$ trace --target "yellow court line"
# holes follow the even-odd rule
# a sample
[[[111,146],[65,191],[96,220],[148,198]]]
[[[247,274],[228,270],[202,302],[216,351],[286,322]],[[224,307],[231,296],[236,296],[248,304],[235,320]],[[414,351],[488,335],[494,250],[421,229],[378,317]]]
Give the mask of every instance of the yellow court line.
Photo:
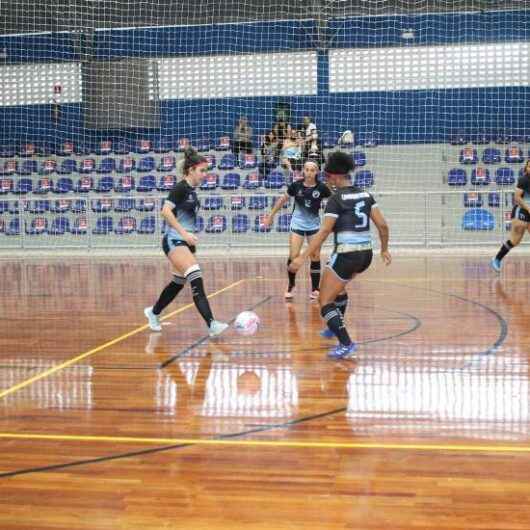
[[[42,440],[65,441],[93,442],[125,443],[151,445],[194,445],[254,447],[289,448],[329,449],[369,449],[392,450],[442,451],[475,452],[510,453],[530,453],[530,446],[518,445],[440,444],[394,443],[362,442],[338,442],[267,440],[206,439],[182,438],[162,438],[76,435],[25,433],[0,433],[0,439]]]
[[[120,342],[147,329],[149,325],[145,324],[92,349],[36,375],[5,390],[0,393],[0,398],[5,397],[39,380],[49,376],[82,360],[88,357]],[[246,280],[242,279],[227,286],[207,296],[208,300],[240,284]],[[186,305],[172,312],[161,318],[161,320],[166,320],[194,306],[193,302]]]

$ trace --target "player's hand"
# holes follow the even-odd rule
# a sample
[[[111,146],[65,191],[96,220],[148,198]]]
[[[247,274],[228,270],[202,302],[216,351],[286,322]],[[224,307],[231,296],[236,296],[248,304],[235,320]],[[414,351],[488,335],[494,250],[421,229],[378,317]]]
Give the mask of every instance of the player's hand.
[[[289,271],[295,273],[299,270],[303,263],[303,259],[300,257],[296,257],[298,258],[293,259],[290,264],[288,268]]]
[[[268,228],[272,225],[273,219],[270,215],[265,215],[262,223],[264,227]]]
[[[392,261],[392,258],[390,253],[387,249],[387,251],[382,251],[381,254],[381,258],[386,266],[390,265]]]
[[[187,243],[191,246],[196,246],[198,242],[198,238],[193,234],[189,233],[187,233],[184,239],[185,239],[186,243]]]

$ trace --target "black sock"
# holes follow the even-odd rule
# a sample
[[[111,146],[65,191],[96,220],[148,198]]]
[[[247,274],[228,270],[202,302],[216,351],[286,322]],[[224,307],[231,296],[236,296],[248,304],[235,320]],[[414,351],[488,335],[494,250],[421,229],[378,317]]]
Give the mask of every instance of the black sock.
[[[310,272],[312,287],[312,291],[319,290],[320,279],[321,271],[321,265],[320,260],[318,261],[311,261],[310,266]]]
[[[289,292],[293,289],[295,285],[295,281],[296,273],[294,273],[288,270],[288,281],[289,279],[288,290]],[[290,265],[292,261],[290,257],[287,262],[287,266],[289,266]]]
[[[168,284],[164,289],[160,295],[152,310],[155,315],[159,315],[175,298],[183,288],[186,282],[186,279],[182,277],[174,275],[173,281]]]
[[[341,345],[348,346],[352,344],[351,339],[344,325],[341,313],[336,306],[334,302],[326,305],[321,308],[321,316],[327,323],[328,327],[337,337]]]
[[[513,243],[509,240],[507,240],[501,247],[499,251],[496,256],[496,259],[500,261],[504,258],[509,251],[514,247]]]
[[[338,295],[335,300],[335,304],[341,313],[343,320],[345,315],[348,303],[348,297],[347,293],[343,293]]]
[[[201,270],[198,267],[187,274],[186,278],[190,283],[192,292],[193,300],[197,309],[206,323],[208,327],[214,319],[212,313],[208,300],[205,294]]]

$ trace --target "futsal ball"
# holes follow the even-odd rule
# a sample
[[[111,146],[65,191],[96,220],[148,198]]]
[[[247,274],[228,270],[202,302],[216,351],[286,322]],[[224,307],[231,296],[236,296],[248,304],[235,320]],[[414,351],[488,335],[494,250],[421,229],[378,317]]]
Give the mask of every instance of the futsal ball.
[[[248,336],[249,335],[253,335],[258,329],[260,322],[258,315],[251,311],[244,311],[239,314],[236,318],[234,324],[235,330],[242,335]]]

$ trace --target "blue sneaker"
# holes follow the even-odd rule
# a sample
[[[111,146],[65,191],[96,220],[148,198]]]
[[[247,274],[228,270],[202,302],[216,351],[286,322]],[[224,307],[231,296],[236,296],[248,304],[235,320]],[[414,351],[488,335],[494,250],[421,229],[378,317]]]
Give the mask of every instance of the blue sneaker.
[[[493,258],[490,263],[491,267],[498,273],[502,272],[501,271],[501,261],[495,258]]]
[[[335,334],[328,328],[324,328],[326,329],[321,330],[319,334],[322,338],[329,339],[335,338]]]
[[[356,359],[355,351],[357,350],[357,345],[354,343],[346,346],[340,344],[332,349],[328,352],[328,358],[336,360],[351,359]]]

